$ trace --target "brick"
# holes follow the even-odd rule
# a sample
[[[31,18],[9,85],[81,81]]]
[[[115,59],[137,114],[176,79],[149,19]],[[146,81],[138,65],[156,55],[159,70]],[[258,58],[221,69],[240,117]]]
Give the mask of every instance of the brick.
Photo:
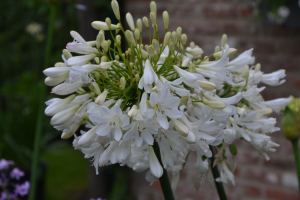
[[[234,18],[238,16],[237,10],[234,6],[229,4],[230,5],[218,4],[213,4],[209,6],[206,6],[203,10],[204,12],[204,16],[208,18],[222,18],[220,19],[227,18]]]
[[[298,187],[298,182],[297,175],[296,173],[284,172],[282,175],[282,184],[283,186],[295,189],[299,188]]]
[[[262,169],[256,169],[258,170],[251,169],[249,169],[244,171],[244,177],[248,178],[247,179],[259,181],[262,182],[260,181],[270,184],[278,184],[280,181],[280,175],[278,173],[274,172],[266,171]]]
[[[270,188],[266,190],[266,197],[271,200],[283,200],[287,199],[288,200],[292,199],[294,200],[299,199],[299,195],[297,191],[292,191],[294,192],[288,191],[283,190],[285,189],[279,188]]]
[[[255,186],[244,186],[242,190],[244,195],[247,195],[249,197],[259,197],[261,194],[261,189],[259,187]]]

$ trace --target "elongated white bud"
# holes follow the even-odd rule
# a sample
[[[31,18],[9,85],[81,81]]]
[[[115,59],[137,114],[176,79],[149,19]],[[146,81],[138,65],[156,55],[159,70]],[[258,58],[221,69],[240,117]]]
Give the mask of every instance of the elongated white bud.
[[[149,27],[148,18],[147,17],[143,17],[142,20],[144,24],[148,29]]]
[[[137,20],[137,25],[138,29],[140,32],[141,34],[142,32],[142,20],[140,19]]]
[[[61,135],[61,139],[67,139],[71,137],[76,133],[72,131],[73,132],[65,133],[67,132],[63,132]]]
[[[135,81],[138,82],[139,82],[140,78],[139,74],[135,74]]]
[[[155,51],[153,46],[151,44],[147,49],[147,53],[151,56],[153,56],[154,52]]]
[[[111,29],[111,22],[110,18],[107,17],[105,20],[106,23],[109,29]]]
[[[109,47],[108,42],[107,41],[103,41],[101,45],[101,46],[105,52],[107,52]]]
[[[96,98],[95,103],[100,105],[104,103],[107,96],[108,92],[107,90],[103,90],[105,91],[103,92]]]
[[[94,127],[89,130],[89,131],[82,135],[78,142],[78,145],[83,146],[89,146],[95,139],[97,135],[95,132],[98,126],[94,126]]]
[[[176,119],[173,119],[174,123],[174,126],[178,133],[180,133],[183,137],[187,137],[189,133],[189,131],[187,127],[182,123]]]
[[[229,48],[229,52],[228,57],[234,55],[237,51],[237,49],[233,48]],[[218,59],[222,57],[222,51],[221,51],[214,53],[213,56]]]
[[[227,36],[228,35],[224,34],[223,33],[221,41],[221,45],[224,49],[227,42]]]
[[[182,137],[183,140],[189,144],[192,144],[196,142],[197,140],[196,136],[193,132],[189,131],[188,135],[186,137]]]
[[[111,5],[112,8],[115,15],[118,21],[119,19],[120,21],[120,14],[119,5],[117,1],[116,0],[112,0]]]
[[[259,72],[261,69],[261,64],[259,63],[258,62],[255,66],[255,73]]]
[[[72,55],[67,49],[63,49],[63,54],[66,59],[68,59],[72,57]]]
[[[60,100],[49,105],[45,110],[45,114],[49,116],[52,116],[63,110],[76,96],[77,95],[72,95],[62,100]]]
[[[194,46],[196,46],[194,42],[192,42],[194,41],[190,42],[190,46],[192,49],[196,47]]]
[[[120,80],[120,88],[124,90],[125,89],[126,83],[125,77],[121,77]]]
[[[60,77],[69,73],[70,69],[70,67],[52,67],[50,68],[49,68],[43,71],[43,72],[46,76],[54,78],[59,77]]]
[[[204,89],[204,90],[211,91],[215,89],[216,87],[217,86],[213,83],[208,81],[201,80],[197,80],[198,84],[199,82],[200,87]]]
[[[139,40],[140,36],[140,31],[136,28],[134,31],[134,35],[136,40]]]
[[[71,66],[80,66],[85,64],[96,57],[96,54],[91,54],[87,55],[79,56],[72,57],[67,60],[67,64]]]
[[[132,31],[136,30],[135,29],[135,27],[132,15],[129,13],[127,13],[126,16],[126,20],[128,24]]]
[[[182,28],[180,27],[178,27],[176,31],[176,36],[177,40],[179,40],[180,42],[182,32]]]
[[[186,34],[182,34],[181,37],[182,44],[185,46],[187,41],[187,35]]]
[[[104,31],[102,30],[100,30],[99,34],[97,36],[96,41],[96,45],[97,49],[99,49],[102,43],[105,39]]]
[[[169,15],[167,11],[164,11],[163,14],[163,18],[164,26],[165,30],[168,30],[169,22]]]
[[[51,119],[51,123],[53,126],[57,126],[62,124],[68,120],[80,107],[80,105],[76,105],[74,106],[73,106],[69,108],[59,112],[52,117]]]
[[[157,12],[157,9],[156,4],[153,0],[150,4],[150,11],[154,13],[156,16]]]
[[[153,39],[152,42],[153,48],[154,46],[155,51],[159,53],[160,51],[160,47],[159,42],[155,39]]]
[[[216,53],[222,50],[221,49],[219,46],[216,46],[215,49],[215,53]]]
[[[127,115],[131,118],[135,117],[135,116],[137,113],[137,106],[135,105],[133,105],[131,109],[128,111]]]
[[[168,45],[170,39],[171,33],[172,32],[167,32],[165,35],[163,43],[164,48],[166,45]]]
[[[273,111],[271,108],[263,108],[265,109],[256,110],[254,110],[262,115],[268,115],[274,112]]]
[[[154,12],[150,12],[150,18],[152,22],[153,25],[156,25],[156,14]]]
[[[65,75],[58,77],[54,78],[50,77],[47,77],[45,80],[45,84],[49,86],[55,86],[61,83],[66,80],[69,76],[69,74],[65,74]]]
[[[158,178],[160,178],[161,177],[163,173],[163,169],[158,160],[155,154],[153,147],[150,144],[148,148],[149,154],[149,160],[150,170],[153,175]]]
[[[102,94],[101,93],[101,91],[98,84],[95,82],[93,82],[92,81],[91,86],[94,92],[98,95]]]
[[[183,60],[182,65],[183,67],[187,67],[190,61],[190,58],[187,58]]]
[[[177,32],[173,31],[171,37],[172,40],[174,44],[175,44],[177,40],[176,35],[176,33]]]
[[[116,25],[112,24],[111,25],[110,29],[109,28],[105,22],[101,21],[95,21],[91,23],[92,27],[98,30],[111,30],[109,29],[114,30],[121,28],[118,26],[120,25]]]
[[[133,33],[131,31],[127,30],[125,33],[126,38],[128,39],[131,44],[135,47],[136,45],[135,38],[134,40]]]
[[[186,52],[194,56],[198,56],[203,54],[203,50],[202,49],[198,47],[197,49],[197,47],[193,49],[186,50]]]
[[[147,50],[146,52],[143,48],[142,50],[142,44],[140,48],[138,44],[138,48],[141,50],[142,58],[145,59],[147,58],[149,54],[147,52]]]
[[[204,100],[203,103],[208,106],[215,109],[223,109],[227,106],[226,105],[224,102],[220,101],[210,101]]]

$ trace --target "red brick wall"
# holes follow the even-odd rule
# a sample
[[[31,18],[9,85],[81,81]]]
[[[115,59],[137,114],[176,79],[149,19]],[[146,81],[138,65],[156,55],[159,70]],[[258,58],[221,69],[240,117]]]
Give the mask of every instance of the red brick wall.
[[[278,87],[269,87],[262,93],[266,100],[282,97],[286,97],[290,95],[300,96],[300,31],[298,30],[281,27],[263,27],[254,20],[254,9],[245,3],[239,3],[227,0],[160,0],[155,2],[157,3],[157,11],[158,15],[157,19],[158,27],[162,34],[164,31],[162,17],[162,12],[165,10],[169,11],[170,21],[169,31],[173,31],[179,26],[183,28],[183,33],[186,33],[188,37],[188,42],[193,41],[201,47],[205,53],[210,54],[213,52],[216,45],[220,45],[220,38],[224,32],[228,35],[228,42],[229,46],[237,48],[239,53],[253,47],[257,63],[261,63],[263,71],[268,73],[279,69],[286,69],[287,72],[286,83]],[[277,132],[272,135],[275,142],[281,145],[275,153],[268,153],[271,159],[268,163],[246,142],[240,141],[235,143],[238,148],[237,163],[237,168],[235,172],[236,180],[236,187],[230,184],[224,185],[229,199],[245,200],[256,199],[280,200],[283,199],[299,199],[297,188],[298,187],[295,166],[290,142],[283,137],[281,132]],[[191,154],[182,175],[177,188],[177,199],[218,199],[214,184],[204,179],[198,192],[193,187],[193,182],[196,175],[196,171],[193,166],[195,162],[195,155]],[[149,200],[152,199],[163,199],[158,181],[151,186],[144,180],[144,174],[135,174],[132,186],[132,193],[136,195],[137,199]],[[150,0],[126,0],[125,13],[130,12],[135,20],[144,16],[149,17],[150,8],[149,4]],[[143,27],[144,42],[148,41],[146,29],[147,28]],[[273,115],[279,120],[278,126],[280,126],[280,116]],[[207,179],[211,179],[210,175]]]

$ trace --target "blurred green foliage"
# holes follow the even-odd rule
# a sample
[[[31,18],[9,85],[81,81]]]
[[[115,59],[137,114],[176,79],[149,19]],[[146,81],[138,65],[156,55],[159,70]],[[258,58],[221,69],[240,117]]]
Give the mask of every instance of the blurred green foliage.
[[[24,165],[29,168],[31,159],[38,108],[39,102],[45,100],[40,98],[39,89],[44,85],[43,80],[45,77],[42,73],[44,60],[46,31],[48,24],[49,4],[44,1],[36,0],[11,0],[9,1],[0,1],[1,12],[0,13],[0,60],[1,58],[0,67],[1,71],[0,76],[1,80],[0,85],[0,158],[12,159]],[[57,12],[54,29],[54,38],[50,61],[52,65],[61,60],[61,52],[67,43],[71,41],[69,31],[77,27],[76,10],[73,1],[62,1],[57,4]],[[43,133],[41,145],[43,151],[51,149],[49,145],[58,145],[51,142],[59,135],[49,124],[49,118],[44,117],[43,122]],[[31,24],[31,28],[27,26]],[[48,86],[47,90],[51,89]],[[31,33],[27,30],[30,29]]]

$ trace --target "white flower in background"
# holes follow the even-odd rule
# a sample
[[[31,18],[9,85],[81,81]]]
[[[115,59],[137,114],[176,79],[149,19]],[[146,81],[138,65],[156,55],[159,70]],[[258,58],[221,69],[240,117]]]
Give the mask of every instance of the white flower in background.
[[[270,134],[280,129],[275,126],[277,119],[267,116],[273,112],[279,113],[290,101],[289,97],[265,101],[261,92],[269,86],[278,86],[285,82],[285,70],[280,70],[264,75],[260,64],[253,65],[255,60],[252,54],[255,49],[250,49],[231,60],[231,56],[238,50],[228,46],[226,34],[221,37],[221,48],[217,46],[214,52],[204,52],[202,48],[194,43],[186,44],[187,36],[179,26],[174,32],[168,31],[169,23],[168,13],[164,11],[163,16],[164,26],[166,34],[162,38],[158,37],[157,11],[155,2],[151,2],[150,22],[147,17],[135,21],[129,12],[125,18],[131,30],[124,30],[117,1],[113,0],[111,4],[114,13],[121,24],[112,24],[110,19],[92,22],[92,27],[100,31],[93,41],[86,41],[76,31],[71,31],[72,38],[63,51],[62,61],[43,71],[46,76],[45,84],[53,86],[52,93],[64,96],[60,98],[54,98],[46,102],[45,115],[52,116],[51,123],[55,129],[62,131],[61,139],[66,139],[74,136],[73,146],[84,154],[84,158],[91,159],[98,175],[98,167],[114,164],[126,165],[138,172],[146,171],[146,181],[153,182],[161,177],[165,169],[173,175],[172,187],[175,188],[190,152],[197,152],[197,161],[194,166],[197,172],[194,184],[197,189],[202,179],[208,176],[209,159],[216,152],[215,165],[221,165],[221,176],[215,180],[225,183],[230,182],[234,185],[235,154],[232,149],[236,140],[242,140],[253,146],[256,151],[268,160],[267,152],[274,152],[279,145],[273,142]],[[143,24],[154,31],[149,44],[142,37],[145,33],[142,28]],[[125,42],[129,48],[123,52],[121,47]],[[78,129],[83,126],[87,129],[77,134]],[[31,32],[36,32],[39,27],[30,27]],[[105,38],[105,34],[112,34],[112,40]],[[155,154],[156,150],[160,151],[160,157]],[[259,83],[266,85],[258,88]],[[75,57],[70,53],[76,53]]]

